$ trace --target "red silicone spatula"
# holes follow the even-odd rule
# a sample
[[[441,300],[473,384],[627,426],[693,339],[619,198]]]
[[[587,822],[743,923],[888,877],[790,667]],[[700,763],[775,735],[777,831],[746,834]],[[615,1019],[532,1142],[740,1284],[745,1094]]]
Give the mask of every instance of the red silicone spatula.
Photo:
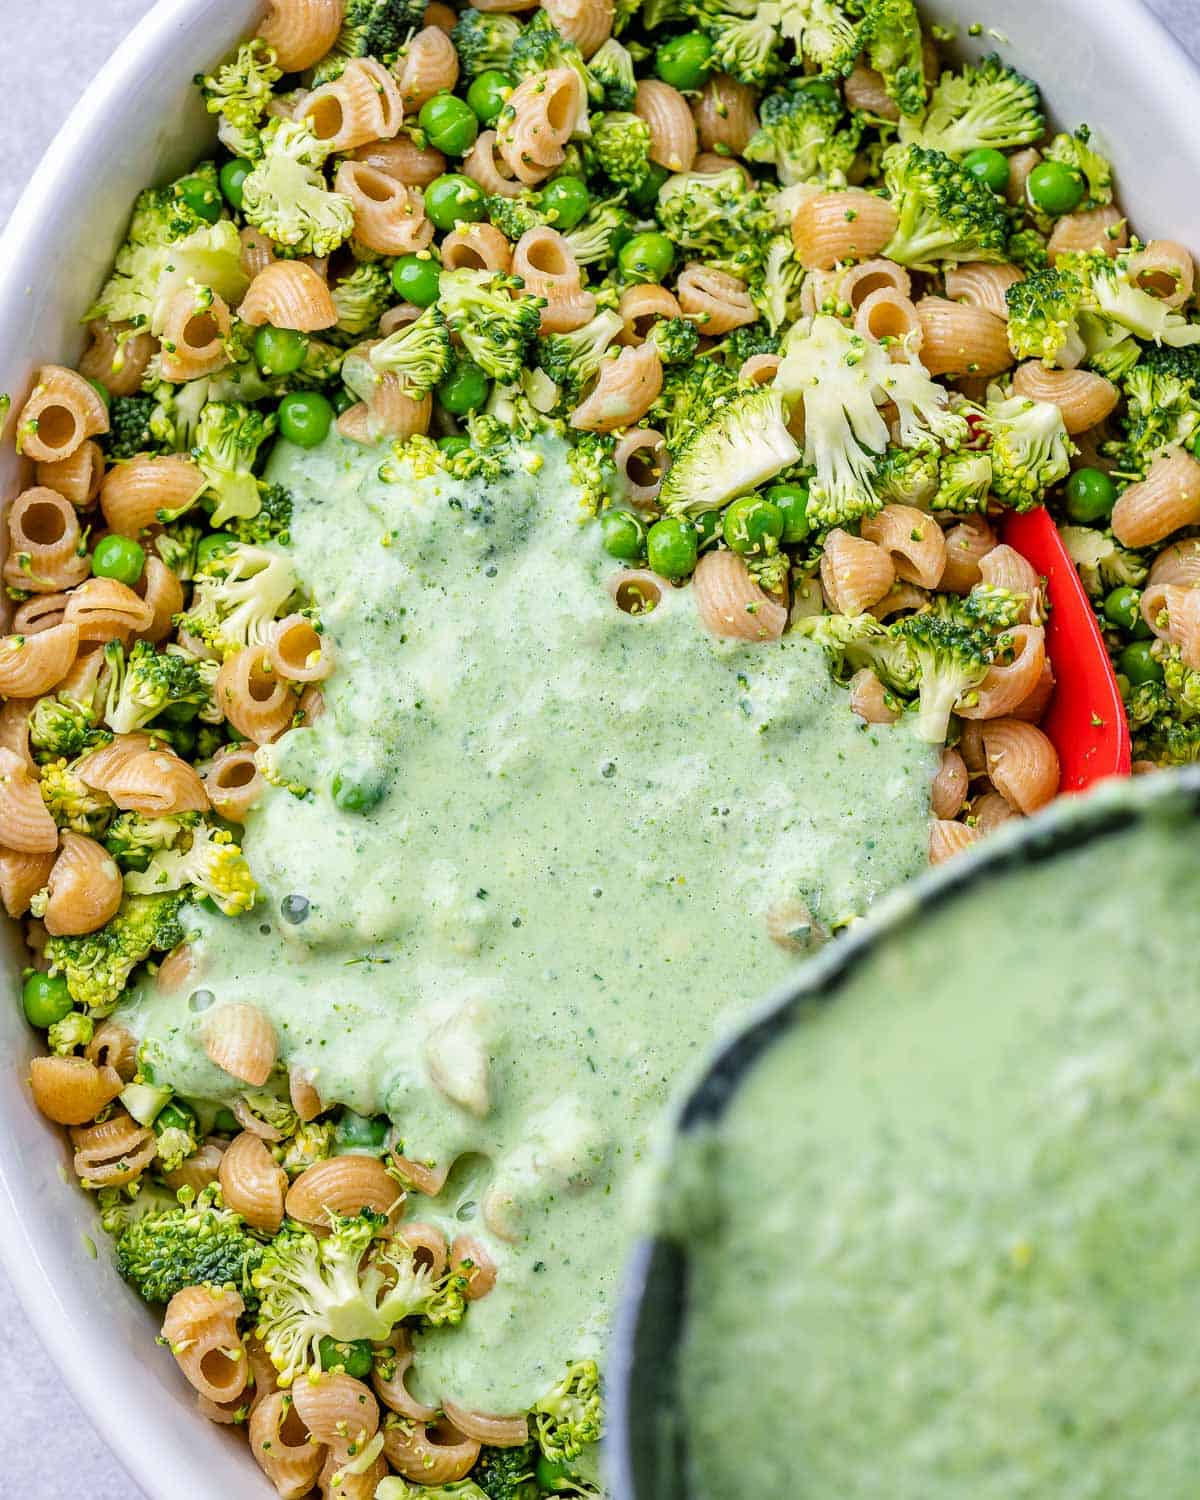
[[[1004,527],[1003,540],[1026,559],[1046,580],[1051,607],[1047,624],[1046,646],[1056,680],[1055,692],[1042,726],[1056,747],[1061,763],[1063,792],[1082,792],[1106,778],[1131,774],[1131,740],[1116,678],[1088,597],[1049,512],[1042,508],[1023,514],[1011,514]]]

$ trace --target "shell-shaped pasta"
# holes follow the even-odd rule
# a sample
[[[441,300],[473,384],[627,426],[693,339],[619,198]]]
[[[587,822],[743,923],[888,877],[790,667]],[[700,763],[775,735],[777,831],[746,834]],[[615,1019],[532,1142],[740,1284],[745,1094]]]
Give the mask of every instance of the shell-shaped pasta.
[[[639,507],[652,505],[671,462],[665,439],[657,430],[639,427],[626,432],[614,446],[613,459],[626,498]]]
[[[860,59],[855,64],[844,84],[844,95],[847,107],[877,119],[895,123],[900,119],[899,107],[888,91],[882,74],[868,66]]]
[[[430,0],[423,13],[423,24],[427,26],[437,26],[448,33],[452,32],[458,20],[458,12],[440,0]]]
[[[380,379],[369,404],[359,403],[342,414],[337,423],[338,432],[345,438],[369,446],[376,444],[384,437],[404,439],[428,431],[432,413],[432,401],[428,394],[417,400],[409,395],[399,377],[390,373]]]
[[[0,844],[19,853],[38,854],[51,852],[58,847],[58,830],[42,798],[37,782],[33,779],[27,762],[12,750],[0,747]]]
[[[970,515],[958,522],[946,532],[946,564],[940,583],[941,591],[965,594],[982,580],[980,562],[996,545],[995,533],[984,518]]]
[[[459,63],[456,50],[449,36],[438,26],[426,26],[414,36],[402,52],[397,68],[400,92],[404,109],[411,114],[416,113],[424,103],[438,93],[453,91],[459,76]]]
[[[1011,715],[1031,694],[1041,681],[1046,662],[1044,628],[1032,625],[1016,625],[1001,639],[1011,641],[1011,661],[999,663],[990,667],[983,681],[956,710],[962,718],[988,720]]]
[[[395,137],[403,122],[403,107],[400,89],[388,69],[372,58],[351,58],[338,78],[317,88],[304,99],[297,111],[297,118],[306,123],[317,138],[327,143],[333,152],[346,153],[372,142]]]
[[[252,748],[223,747],[214,758],[204,778],[204,784],[212,807],[220,816],[235,822],[243,822],[247,814],[261,796],[264,783]]]
[[[132,538],[137,538],[143,530],[156,522],[160,511],[179,512],[194,503],[206,486],[205,477],[196,465],[180,455],[140,457],[112,468],[105,477],[101,491],[101,508],[109,529]]]
[[[752,88],[722,73],[712,75],[691,105],[701,147],[704,151],[725,150],[739,157],[760,125],[756,111],[756,93]]]
[[[292,1184],[287,1194],[286,1211],[289,1216],[307,1224],[322,1225],[327,1223],[329,1214],[352,1216],[365,1207],[395,1217],[404,1201],[404,1191],[377,1158],[360,1155],[345,1155],[320,1161],[307,1168]]]
[[[1013,153],[1009,158],[1009,176],[1006,192],[1007,201],[1014,206],[1025,204],[1027,200],[1027,186],[1029,177],[1034,169],[1043,159],[1040,150],[1030,147]]]
[[[230,363],[227,344],[232,328],[232,316],[224,299],[206,289],[182,288],[169,299],[163,313],[162,350],[160,362],[163,379],[174,382],[185,382],[213,373]]]
[[[274,50],[278,64],[285,73],[299,72],[314,65],[330,51],[338,37],[344,17],[344,0],[267,0],[268,15],[259,28],[258,35]]]
[[[34,777],[40,774],[34,762],[30,748],[29,733],[29,719],[36,704],[30,700],[18,699],[8,699],[0,709],[0,746],[14,752]]]
[[[274,1234],[283,1221],[287,1176],[258,1136],[244,1130],[233,1140],[221,1159],[218,1176],[225,1205],[242,1216],[251,1227]]]
[[[80,636],[76,625],[63,619],[65,623],[41,630],[33,636],[10,635],[0,639],[0,695],[16,698],[37,698],[61,682],[70,670],[77,654]]]
[[[45,365],[38,370],[33,390],[20,412],[17,427],[19,451],[26,457],[40,463],[53,463],[69,458],[86,440],[109,432],[108,412],[103,399],[86,378],[59,365]]]
[[[797,259],[809,270],[831,270],[840,263],[851,260],[865,261],[878,256],[891,239],[898,224],[897,212],[888,200],[858,189],[817,193],[799,205],[793,217],[791,231]]]
[[[977,831],[963,822],[935,819],[930,826],[929,859],[930,865],[937,866],[963,852],[977,841]]]
[[[449,1263],[449,1254],[445,1236],[437,1226],[426,1222],[406,1220],[395,1228],[394,1239],[405,1244],[413,1253],[415,1263],[428,1269],[430,1274],[436,1278],[444,1274]]]
[[[917,611],[927,607],[929,603],[929,592],[911,583],[898,581],[879,602],[868,607],[867,612],[882,622],[898,614]]]
[[[992,587],[1003,589],[1025,599],[1020,616],[1021,623],[1041,623],[1045,613],[1042,580],[1027,559],[1010,547],[1002,544],[993,548],[980,560],[979,567],[982,582]]]
[[[389,1475],[390,1471],[382,1453],[382,1438],[378,1444],[379,1451],[366,1467],[362,1467],[369,1457],[369,1451],[360,1452],[357,1444],[333,1443],[327,1447],[325,1461],[318,1479],[318,1492],[323,1500],[375,1500],[379,1484]]]
[[[176,1293],[167,1307],[161,1332],[183,1374],[200,1394],[217,1403],[223,1403],[237,1398],[245,1389],[248,1377],[248,1363],[236,1323],[245,1310],[241,1295],[229,1288],[191,1286]]]
[[[751,356],[744,361],[739,370],[738,375],[739,382],[756,386],[767,386],[772,384],[775,380],[782,362],[780,356],[766,353]]]
[[[242,247],[240,266],[247,277],[252,279],[268,266],[274,262],[276,258],[273,244],[256,227],[247,225],[240,232]]]
[[[946,543],[940,528],[935,520],[921,511],[902,505],[887,505],[876,515],[864,519],[861,528],[861,536],[882,549],[891,558],[896,578],[913,583],[925,589],[936,588],[945,569],[946,561]]]
[[[1156,585],[1176,584],[1192,587],[1200,584],[1200,538],[1184,538],[1170,544],[1156,557],[1150,569],[1146,582],[1147,588]]]
[[[657,350],[651,342],[634,348],[623,347],[616,358],[604,361],[595,384],[590,393],[571,415],[570,424],[575,429],[605,433],[637,423],[657,398],[662,388],[663,375],[661,361]]]
[[[102,845],[88,837],[67,830],[62,834],[60,851],[48,879],[49,899],[42,918],[50,936],[76,936],[96,931],[115,915],[123,896],[123,881],[120,869]]]
[[[1054,695],[1056,684],[1052,666],[1048,658],[1043,663],[1041,675],[1028,694],[1010,713],[1011,717],[1021,719],[1027,722],[1037,724],[1042,720]]]
[[[44,887],[56,857],[53,851],[32,854],[0,847],[0,899],[9,918],[19,918],[27,912],[34,895]]]
[[[641,79],[637,85],[634,113],[646,122],[650,129],[649,159],[675,173],[690,172],[697,152],[698,140],[696,123],[686,100],[677,89],[657,79]]]
[[[881,288],[866,296],[855,315],[854,326],[857,332],[873,342],[894,345],[893,358],[905,358],[921,352],[924,341],[924,329],[916,307],[909,297],[892,288]]]
[[[292,681],[309,683],[326,679],[335,668],[331,647],[326,637],[319,633],[309,618],[302,614],[293,614],[276,623],[269,634],[267,650],[273,670],[280,677]]]
[[[124,1027],[110,1020],[97,1028],[85,1050],[84,1056],[99,1068],[112,1067],[126,1083],[131,1081],[136,1074],[138,1063],[137,1059],[138,1043],[132,1034]]]
[[[321,1114],[323,1110],[323,1102],[312,1078],[306,1070],[293,1066],[289,1071],[289,1096],[292,1106],[300,1120],[307,1123]]]
[[[509,197],[518,197],[524,189],[523,184],[516,176],[499,149],[497,132],[492,130],[480,132],[475,144],[464,159],[462,170],[488,194]]]
[[[80,360],[78,370],[87,379],[101,382],[113,397],[126,397],[140,393],[146,371],[159,346],[156,339],[146,331],[134,331],[129,324],[111,324],[104,318],[88,324],[91,341]]]
[[[621,295],[617,309],[625,325],[619,337],[622,343],[636,346],[644,342],[658,319],[671,319],[680,316],[679,304],[674,295],[664,287],[652,284],[637,284],[626,288]]]
[[[336,190],[351,200],[355,215],[355,238],[361,244],[382,254],[395,255],[414,253],[426,249],[433,239],[434,227],[426,217],[423,196],[419,190],[408,186],[362,162],[346,160],[339,166],[335,180]]]
[[[444,237],[440,247],[443,269],[452,270],[464,268],[508,272],[512,264],[512,247],[499,229],[488,223],[460,223],[456,229]]]
[[[1094,373],[1082,370],[1058,370],[1047,368],[1041,361],[1031,361],[1020,366],[1013,377],[1013,389],[1016,394],[1058,406],[1068,433],[1073,435],[1090,430],[1106,419],[1115,409],[1120,399],[1120,392],[1113,383]]]
[[[161,748],[118,754],[110,765],[102,759],[117,747],[120,740],[134,737],[119,737],[109,747],[92,753],[78,768],[78,774],[94,789],[106,791],[119,809],[160,816],[190,811],[206,811],[209,805],[203,782],[193,767],[173,753]]]
[[[224,662],[217,677],[214,693],[214,703],[241,735],[259,745],[268,743],[290,727],[297,705],[296,697],[275,671],[270,651],[260,647],[252,647],[238,652]]]
[[[418,1423],[432,1422],[437,1417],[438,1407],[419,1402],[406,1388],[406,1376],[413,1363],[413,1354],[407,1333],[401,1327],[392,1334],[392,1354],[385,1360],[377,1361],[371,1382],[379,1399],[391,1411]]]
[[[445,1398],[442,1403],[445,1414],[454,1427],[468,1438],[488,1446],[499,1448],[521,1447],[529,1440],[528,1417],[524,1414],[504,1416],[488,1414],[469,1409]]]
[[[946,748],[942,753],[938,771],[934,778],[931,789],[931,805],[934,817],[940,820],[951,820],[957,817],[965,803],[969,787],[969,777],[965,763],[956,749]]]
[[[726,272],[691,262],[678,276],[676,290],[681,312],[696,324],[704,335],[718,336],[734,329],[758,321],[759,312],[742,280]]]
[[[369,1386],[345,1373],[323,1372],[297,1382],[292,1393],[298,1415],[313,1438],[322,1443],[354,1442],[361,1446],[372,1438],[379,1427],[379,1405]]]
[[[325,1447],[310,1441],[308,1432],[297,1413],[290,1393],[277,1391],[258,1403],[249,1420],[249,1438],[252,1455],[283,1500],[299,1500],[311,1492],[324,1463]]]
[[[841,614],[858,615],[883,598],[893,586],[896,576],[895,566],[889,554],[870,540],[853,536],[841,528],[836,528],[827,536],[820,566],[822,584],[833,607]]]
[[[1034,725],[1010,718],[984,722],[981,731],[988,777],[1009,803],[1028,816],[1050,802],[1058,793],[1060,781],[1060,766],[1057,752],[1048,737]]]
[[[850,706],[853,712],[869,724],[895,724],[901,716],[900,711],[889,703],[886,689],[875,673],[868,668],[862,668],[851,677],[849,684]]]
[[[71,1130],[74,1149],[73,1165],[77,1175],[86,1186],[93,1189],[123,1186],[135,1180],[153,1161],[156,1153],[156,1140],[153,1131],[135,1121],[122,1109],[106,1120]]]
[[[66,459],[51,463],[38,463],[36,471],[37,484],[59,493],[80,509],[90,506],[99,493],[104,474],[105,460],[103,449],[93,440],[88,440]]]
[[[354,159],[360,161],[408,186],[423,188],[446,171],[446,157],[439,151],[429,146],[419,147],[406,135],[390,140],[374,141],[363,146],[353,153]]]
[[[185,1187],[196,1193],[218,1181],[220,1164],[223,1154],[223,1147],[210,1139],[176,1168],[163,1174],[164,1181],[171,1190],[176,1192]]]
[[[52,489],[40,487],[25,491],[11,503],[6,516],[9,540],[8,553],[3,570],[4,582],[13,588],[41,594],[60,592],[78,585],[91,572],[88,557],[80,555],[81,534],[78,516],[72,502]]]
[[[1049,240],[1047,250],[1051,264],[1056,265],[1059,257],[1066,254],[1099,251],[1112,258],[1128,245],[1128,232],[1127,221],[1119,209],[1109,205],[1059,218]]]
[[[15,634],[25,636],[34,635],[62,624],[69,595],[65,593],[34,595],[18,606],[13,616],[13,629]]]
[[[77,628],[79,642],[106,642],[113,639],[126,640],[131,634],[146,631],[153,624],[153,608],[128,586],[110,578],[92,577],[70,593],[64,612],[64,622]]]
[[[1182,527],[1200,524],[1200,464],[1183,449],[1176,449],[1156,459],[1144,480],[1127,488],[1118,498],[1112,514],[1112,529],[1118,541],[1125,547],[1140,548],[1160,542]]]
[[[692,592],[699,621],[712,635],[750,641],[777,640],[782,634],[787,622],[787,611],[783,604],[767,595],[754,580],[742,559],[731,551],[710,552],[701,558],[693,575]]]
[[[466,1296],[469,1301],[479,1300],[493,1291],[497,1278],[497,1269],[495,1263],[480,1240],[470,1235],[458,1235],[450,1246],[450,1263],[455,1274],[463,1276],[467,1282]]]
[[[525,293],[546,297],[578,291],[580,284],[580,270],[569,245],[561,233],[547,226],[539,226],[525,232],[514,246],[512,254],[512,271],[523,281]]]
[[[266,1014],[257,1006],[245,1003],[221,1005],[210,1012],[204,1027],[204,1046],[209,1059],[232,1077],[256,1087],[263,1085],[271,1074],[276,1061],[278,1045],[274,1026]]]
[[[577,73],[567,67],[528,77],[515,89],[501,115],[496,140],[496,148],[515,176],[528,185],[537,184],[564,160],[566,145],[575,127],[583,102],[583,87]]]
[[[269,324],[275,327],[310,332],[332,327],[338,322],[338,314],[327,283],[309,266],[301,261],[276,261],[259,273],[249,287],[239,311],[241,319],[251,326],[260,327]]]
[[[176,575],[156,556],[148,554],[142,576],[134,590],[152,611],[151,621],[145,629],[136,633],[136,638],[156,644],[166,639],[172,633],[174,616],[182,611],[184,604],[182,584]]]
[[[1181,654],[1186,664],[1194,669],[1200,669],[1200,591],[1177,585],[1153,585],[1146,588],[1142,594],[1140,608],[1143,619],[1154,635],[1161,639],[1181,647]]]
[[[539,332],[543,334],[568,332],[582,327],[596,315],[596,298],[594,293],[577,285],[551,292],[545,299],[545,305],[540,309]]]
[[[1174,309],[1182,308],[1192,299],[1196,284],[1194,259],[1186,247],[1177,242],[1159,239],[1151,241],[1145,248],[1130,257],[1129,272],[1131,280],[1142,290],[1162,301],[1165,305]]]
[[[855,265],[840,267],[832,271],[813,273],[805,282],[806,287],[811,283],[815,300],[812,312],[828,310],[840,317],[853,317],[875,292],[893,292],[911,301],[912,277],[906,268],[886,259],[874,258]]]
[[[380,319],[379,328],[381,336],[385,337],[413,323],[420,317],[422,310],[411,303],[401,303],[387,310]]]
[[[971,810],[976,830],[982,835],[993,831],[1012,818],[1021,816],[1000,793],[993,790],[984,793],[973,801]]]
[[[80,1126],[90,1121],[119,1095],[125,1084],[112,1067],[100,1067],[81,1057],[69,1056],[35,1057],[30,1066],[30,1081],[34,1102],[43,1115],[60,1125]]]
[[[981,307],[927,295],[916,303],[916,311],[923,330],[921,361],[932,376],[976,377],[984,378],[998,374],[1012,366],[1014,359],[1009,343],[1006,322]]]
[[[647,569],[622,569],[607,578],[606,586],[615,604],[623,613],[638,617],[651,613],[671,587],[667,581]]]
[[[589,59],[611,35],[614,21],[614,0],[549,0],[542,7],[562,36],[578,47],[584,59]]]
[[[431,1486],[450,1484],[465,1477],[477,1461],[481,1444],[459,1432],[449,1421],[428,1424],[414,1423],[391,1418],[383,1426],[385,1456],[394,1469],[405,1478]]]
[[[1005,263],[970,262],[946,269],[945,278],[946,293],[950,300],[975,307],[1005,321],[1008,317],[1007,291],[1012,286],[1024,279],[1024,273],[1016,266]]]

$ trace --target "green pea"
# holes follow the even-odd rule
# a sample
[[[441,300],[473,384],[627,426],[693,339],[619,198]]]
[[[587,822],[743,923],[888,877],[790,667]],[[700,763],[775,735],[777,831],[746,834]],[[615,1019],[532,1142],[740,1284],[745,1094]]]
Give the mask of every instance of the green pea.
[[[646,528],[640,518],[630,511],[622,509],[612,509],[605,512],[601,519],[602,543],[605,550],[610,556],[623,561],[635,561],[643,555],[646,538]]]
[[[453,457],[470,450],[471,446],[471,439],[461,433],[440,438],[437,443],[438,448],[449,457]]]
[[[496,69],[488,69],[478,75],[471,84],[467,93],[467,102],[483,127],[494,126],[515,85],[513,80],[508,74]]]
[[[92,570],[95,577],[110,578],[131,587],[141,579],[147,557],[142,547],[130,538],[114,534],[105,537],[97,544],[92,557]]]
[[[460,157],[466,154],[474,144],[479,132],[479,119],[471,106],[451,93],[438,93],[425,103],[419,113],[418,122],[430,145],[447,155]]]
[[[43,973],[33,973],[25,981],[22,993],[24,1014],[31,1025],[44,1029],[61,1020],[72,1010],[73,1006],[66,979],[60,975],[52,977]]]
[[[376,1150],[382,1148],[386,1141],[388,1129],[388,1119],[382,1116],[373,1117],[363,1116],[345,1107],[336,1125],[335,1135],[338,1146],[344,1152],[356,1149]]]
[[[1106,520],[1111,516],[1117,497],[1116,486],[1107,473],[1094,468],[1079,468],[1071,474],[1066,491],[1066,510],[1070,519],[1078,524],[1092,525]]]
[[[591,196],[585,182],[579,178],[568,174],[551,181],[541,192],[541,205],[550,222],[560,231],[568,232],[579,224],[589,209],[591,202]]]
[[[406,254],[395,261],[391,274],[393,287],[399,296],[418,307],[425,308],[434,304],[438,299],[439,291],[440,265],[431,256],[427,254]]]
[[[255,337],[254,350],[256,361],[264,376],[270,378],[291,374],[301,368],[308,353],[308,340],[304,334],[290,329],[280,329],[269,325],[260,329]]]
[[[334,419],[334,409],[328,398],[316,391],[301,391],[287,395],[281,400],[278,410],[279,432],[286,440],[301,448],[314,448],[322,443],[328,435]]]
[[[387,790],[385,782],[375,768],[359,763],[346,765],[334,775],[332,786],[333,801],[340,811],[357,815],[363,815],[369,812],[381,802]]]
[[[462,415],[479,408],[486,402],[490,388],[488,378],[478,365],[467,359],[460,359],[436,388],[437,398],[444,410],[453,415]]]
[[[241,210],[243,203],[243,191],[246,178],[250,175],[251,164],[240,158],[235,158],[224,165],[220,170],[219,177],[221,189],[226,199],[235,210]]]
[[[175,186],[175,193],[196,214],[210,224],[214,224],[221,218],[222,206],[219,195],[206,177],[194,175],[181,179]]]
[[[1135,639],[1150,639],[1153,633],[1146,624],[1141,612],[1141,592],[1131,586],[1121,586],[1111,590],[1104,603],[1104,613],[1108,622],[1119,629],[1132,633]]]
[[[649,565],[653,571],[669,579],[687,578],[694,570],[697,559],[699,538],[694,524],[679,517],[665,517],[651,526],[647,535],[647,550]]]
[[[807,486],[797,483],[784,483],[767,488],[765,498],[779,508],[784,518],[784,528],[780,539],[783,543],[792,544],[802,541],[808,536],[811,529],[807,514],[809,495]]]
[[[674,248],[668,237],[656,231],[637,233],[622,246],[618,259],[621,272],[627,280],[643,283],[659,283],[669,275],[674,265],[675,257]]]
[[[197,565],[201,567],[227,554],[233,545],[233,539],[226,534],[217,532],[206,535],[200,539],[197,548]]]
[[[1074,212],[1084,200],[1087,189],[1082,174],[1077,170],[1055,161],[1043,161],[1033,168],[1027,181],[1027,194],[1032,205],[1049,216],[1058,217]]]
[[[775,551],[784,531],[784,516],[782,510],[772,502],[757,495],[748,495],[735,500],[725,511],[723,526],[723,537],[731,550],[744,556],[755,556]]]
[[[698,545],[700,550],[704,550],[708,547],[720,536],[724,514],[719,510],[708,510],[693,518],[698,537]]]
[[[347,1375],[360,1380],[369,1377],[373,1368],[373,1352],[370,1340],[358,1340],[350,1342],[335,1341],[331,1336],[322,1336],[318,1345],[321,1369],[328,1371],[342,1367]]]
[[[1118,670],[1135,686],[1155,682],[1162,682],[1164,675],[1164,670],[1157,656],[1153,654],[1152,642],[1144,641],[1134,641],[1122,651],[1117,660]]]
[[[657,163],[650,162],[645,178],[629,193],[629,200],[636,208],[649,209],[656,203],[661,188],[671,174],[668,169]],[[627,231],[624,238],[629,238]]]
[[[168,1129],[195,1130],[197,1123],[196,1113],[189,1105],[177,1099],[173,1099],[156,1116],[154,1124],[157,1134]]]
[[[425,213],[436,228],[449,231],[461,222],[480,222],[486,215],[486,200],[482,190],[470,177],[457,173],[449,173],[436,178],[425,191]]]
[[[712,69],[713,42],[703,32],[691,31],[673,38],[656,49],[655,70],[661,80],[680,90],[698,90],[706,82]]]
[[[214,1130],[224,1135],[236,1135],[242,1128],[236,1116],[228,1108],[221,1107],[216,1112],[213,1123]]]
[[[962,165],[964,170],[984,184],[996,194],[1005,194],[1008,185],[1010,172],[1008,159],[998,149],[982,148],[971,152],[963,159]]]

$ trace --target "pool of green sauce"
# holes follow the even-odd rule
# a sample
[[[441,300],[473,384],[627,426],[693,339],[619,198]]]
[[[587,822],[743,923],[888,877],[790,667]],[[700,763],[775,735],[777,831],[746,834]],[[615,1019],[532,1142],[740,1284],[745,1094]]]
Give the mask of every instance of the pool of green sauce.
[[[267,476],[296,494],[292,552],[337,652],[323,720],[285,736],[276,754],[278,776],[311,791],[309,796],[272,785],[245,825],[244,848],[263,891],[254,913],[232,920],[197,912],[191,993],[164,993],[147,980],[120,1014],[143,1041],[157,1078],[185,1095],[228,1102],[238,1089],[203,1053],[201,1002],[253,1001],[275,1021],[282,1062],[311,1069],[323,1101],[391,1115],[409,1157],[456,1166],[439,1201],[410,1199],[411,1215],[483,1236],[500,1269],[495,1292],[471,1307],[463,1326],[420,1339],[413,1389],[500,1413],[526,1408],[572,1359],[601,1351],[630,1225],[626,1187],[673,1082],[703,1051],[717,1026],[781,980],[795,960],[767,938],[765,912],[782,898],[803,897],[826,926],[855,913],[924,866],[933,753],[902,729],[864,726],[851,713],[816,647],[797,638],[760,646],[718,641],[703,632],[686,589],[636,619],[617,610],[604,584],[614,565],[582,518],[561,447],[551,440],[498,483],[380,477],[384,456],[332,440],[310,454],[280,443]],[[331,796],[336,776],[379,798],[362,813],[341,811]],[[489,1232],[481,1214],[484,1200],[501,1205],[506,1240]]]
[[[1194,820],[1168,808],[1137,829],[977,885],[884,943],[825,1004],[807,1011],[752,1071],[716,1130],[693,1139],[677,1162],[672,1217],[688,1234],[690,1311],[680,1370],[696,1500],[881,1500],[1191,1500],[1200,1470],[1200,1360],[1192,1333],[1200,1321],[1200,1242],[1194,1205],[1200,1149],[1200,861]]]

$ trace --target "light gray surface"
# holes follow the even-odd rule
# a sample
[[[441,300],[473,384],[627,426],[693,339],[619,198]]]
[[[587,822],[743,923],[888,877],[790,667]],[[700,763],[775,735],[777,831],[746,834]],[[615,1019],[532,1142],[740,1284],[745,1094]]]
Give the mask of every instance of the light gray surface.
[[[0,52],[0,98],[4,99],[7,125],[4,153],[0,153],[0,216],[6,217],[44,149],[83,88],[122,35],[150,8],[153,0],[5,0],[4,9],[10,33],[31,44]],[[40,1500],[143,1500],[119,1469],[50,1368],[0,1273],[0,1387],[4,1394],[0,1417],[0,1451],[6,1455],[0,1485],[4,1494],[29,1496]],[[1151,4],[1200,59],[1200,11],[1195,0],[1150,0]],[[986,17],[986,0],[980,0],[979,13]],[[1036,74],[1036,59],[1026,61]]]

